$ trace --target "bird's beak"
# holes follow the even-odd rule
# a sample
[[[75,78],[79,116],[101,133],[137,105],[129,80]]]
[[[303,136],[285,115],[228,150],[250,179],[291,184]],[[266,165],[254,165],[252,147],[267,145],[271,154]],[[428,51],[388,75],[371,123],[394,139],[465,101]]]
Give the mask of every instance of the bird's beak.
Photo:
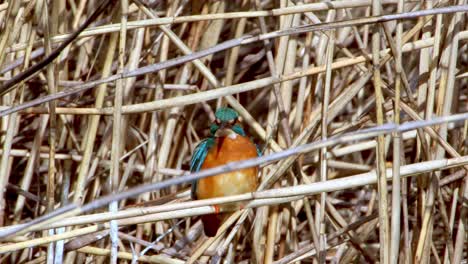
[[[215,134],[215,137],[227,137],[231,135],[232,133],[236,133],[231,129],[226,127],[222,127],[218,129]]]

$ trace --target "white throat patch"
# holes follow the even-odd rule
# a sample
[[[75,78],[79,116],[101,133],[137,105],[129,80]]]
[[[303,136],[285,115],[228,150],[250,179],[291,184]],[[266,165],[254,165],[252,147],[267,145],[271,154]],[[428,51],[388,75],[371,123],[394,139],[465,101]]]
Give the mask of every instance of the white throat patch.
[[[237,132],[236,134],[233,130],[232,133],[231,133],[227,136],[231,139],[236,139],[237,135]]]

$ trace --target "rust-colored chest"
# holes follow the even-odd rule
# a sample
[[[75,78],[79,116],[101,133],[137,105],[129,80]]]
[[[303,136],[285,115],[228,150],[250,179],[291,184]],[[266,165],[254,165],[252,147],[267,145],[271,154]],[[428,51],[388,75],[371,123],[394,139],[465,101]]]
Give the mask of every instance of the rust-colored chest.
[[[197,184],[196,196],[200,199],[204,199],[216,197],[233,195],[238,194],[255,191],[257,186],[257,180],[258,168],[254,167],[221,174],[201,179]],[[235,137],[230,137],[216,138],[215,144],[210,148],[201,168],[206,169],[226,164],[226,163],[238,161],[257,157],[257,150],[255,145],[246,137],[237,134]]]

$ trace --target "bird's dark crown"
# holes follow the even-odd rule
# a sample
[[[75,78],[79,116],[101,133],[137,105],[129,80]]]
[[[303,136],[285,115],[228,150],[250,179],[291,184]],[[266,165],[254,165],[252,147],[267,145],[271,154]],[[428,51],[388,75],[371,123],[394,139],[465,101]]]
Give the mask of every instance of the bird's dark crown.
[[[211,135],[215,135],[217,130],[223,128],[227,128],[231,129],[235,132],[240,135],[245,136],[245,133],[241,126],[238,124],[238,118],[239,116],[237,112],[231,108],[227,107],[223,107],[219,109],[218,109],[215,114],[216,119],[214,123],[210,126],[210,133]]]
[[[224,124],[225,125],[231,125],[231,126],[235,124],[238,118],[238,113],[234,110],[231,108],[227,107],[223,107],[219,109],[215,112],[216,122],[218,125]]]

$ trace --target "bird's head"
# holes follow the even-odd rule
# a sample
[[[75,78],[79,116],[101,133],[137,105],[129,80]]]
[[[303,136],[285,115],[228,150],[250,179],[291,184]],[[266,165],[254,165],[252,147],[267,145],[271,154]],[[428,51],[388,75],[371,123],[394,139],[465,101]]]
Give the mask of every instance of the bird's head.
[[[215,115],[216,119],[214,124],[210,127],[210,133],[216,137],[229,137],[227,136],[235,137],[239,132],[237,131],[240,127],[236,124],[238,120],[238,113],[234,110],[230,108],[226,107],[222,107],[216,111]]]

